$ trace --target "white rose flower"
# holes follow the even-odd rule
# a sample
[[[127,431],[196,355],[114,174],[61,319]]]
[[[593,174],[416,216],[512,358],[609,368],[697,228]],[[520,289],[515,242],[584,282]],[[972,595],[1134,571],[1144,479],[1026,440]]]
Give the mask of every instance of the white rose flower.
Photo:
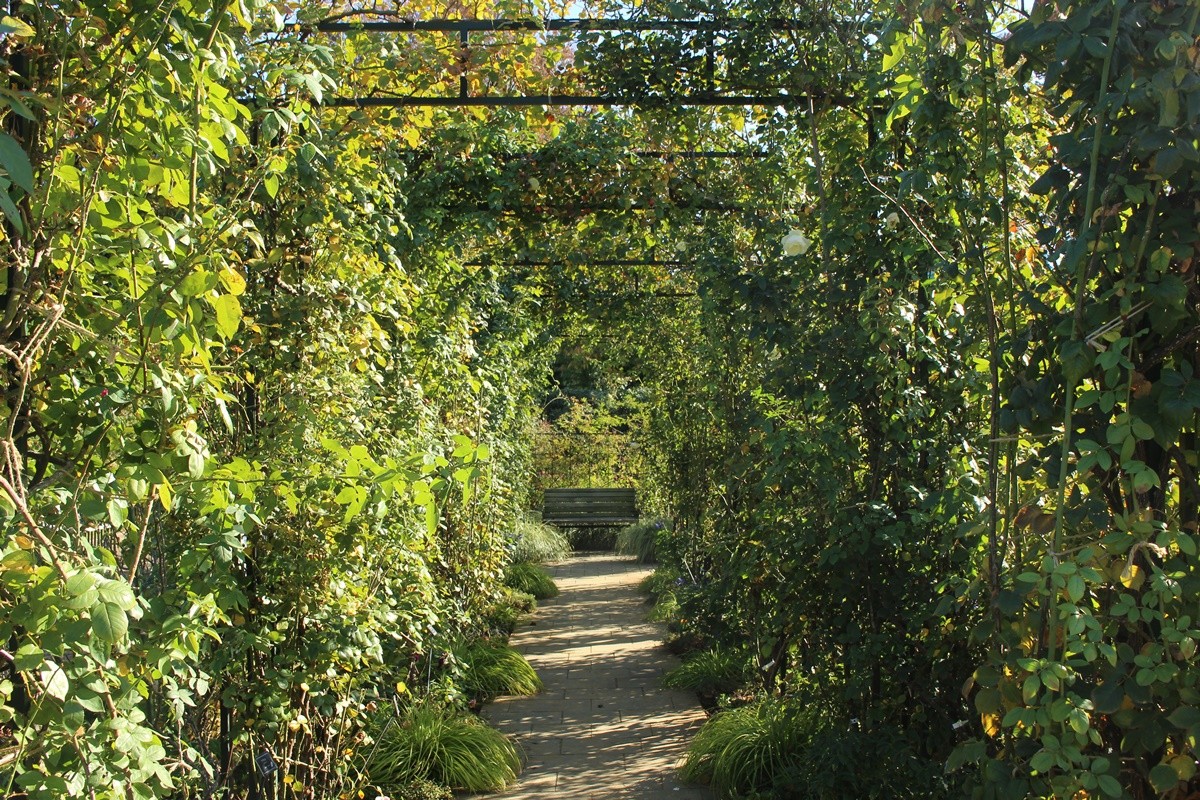
[[[813,241],[807,237],[798,229],[793,228],[782,240],[783,251],[786,256],[804,255],[808,251]]]
[[[893,211],[885,217],[885,229],[888,231],[894,231],[898,225],[900,220],[898,212]]]

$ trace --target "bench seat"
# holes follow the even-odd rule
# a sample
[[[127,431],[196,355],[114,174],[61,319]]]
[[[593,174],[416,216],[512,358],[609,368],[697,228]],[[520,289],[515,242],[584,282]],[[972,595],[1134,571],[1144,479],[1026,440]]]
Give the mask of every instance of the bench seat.
[[[545,490],[542,519],[545,523],[563,527],[612,527],[628,525],[637,522],[640,518],[636,502],[636,489],[555,488]]]

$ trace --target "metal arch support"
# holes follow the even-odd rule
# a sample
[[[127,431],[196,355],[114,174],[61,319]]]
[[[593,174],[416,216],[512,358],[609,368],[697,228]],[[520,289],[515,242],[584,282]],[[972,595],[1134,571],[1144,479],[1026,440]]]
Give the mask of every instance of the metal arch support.
[[[822,100],[821,96],[805,95],[713,95],[698,93],[675,98],[661,97],[626,97],[614,95],[562,95],[458,96],[435,97],[431,96],[402,96],[380,95],[361,97],[331,97],[322,104],[327,107],[346,108],[399,107],[470,107],[587,106],[596,107],[635,106],[641,108],[708,106],[772,107],[806,104],[810,96],[815,100]]]
[[[583,32],[639,32],[680,30],[684,31],[719,32],[735,30],[762,29],[774,31],[793,31],[807,27],[797,22],[780,18],[757,21],[744,19],[706,20],[686,20],[652,19],[642,20],[611,18],[537,19],[489,19],[458,19],[355,21],[336,20],[317,23],[312,29],[322,32],[352,32],[357,31],[380,32],[494,32],[522,30],[540,32],[560,31]]]
[[[379,94],[359,97],[331,97],[323,105],[336,108],[423,107],[492,107],[567,106],[660,108],[679,107],[790,107],[815,101],[846,105],[851,98],[837,93],[813,91],[797,94],[782,92],[767,94],[723,93],[717,87],[714,75],[717,34],[725,31],[758,29],[776,32],[801,30],[808,27],[798,21],[781,19],[755,20],[640,20],[608,19],[505,19],[347,21],[343,19],[321,22],[307,29],[325,33],[457,33],[459,47],[468,48],[471,34],[513,31],[585,33],[596,32],[621,32],[684,31],[706,33],[705,59],[709,72],[705,90],[678,96],[647,94],[563,94],[483,95],[471,94],[466,73],[460,74],[457,94],[440,96]]]

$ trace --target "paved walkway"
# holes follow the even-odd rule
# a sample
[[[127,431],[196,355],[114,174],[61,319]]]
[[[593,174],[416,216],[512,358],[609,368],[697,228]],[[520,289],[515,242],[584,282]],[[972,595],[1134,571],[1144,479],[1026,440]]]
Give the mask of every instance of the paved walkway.
[[[515,800],[710,800],[709,790],[680,783],[675,774],[689,740],[706,717],[692,694],[661,688],[660,675],[678,663],[661,644],[661,629],[644,621],[647,609],[636,586],[651,570],[625,558],[606,554],[580,556],[549,568],[562,593],[522,621],[510,641],[533,665],[546,685],[544,693],[532,698],[502,698],[487,708],[485,715],[499,728],[513,736],[525,753],[526,769],[516,786],[494,797]]]

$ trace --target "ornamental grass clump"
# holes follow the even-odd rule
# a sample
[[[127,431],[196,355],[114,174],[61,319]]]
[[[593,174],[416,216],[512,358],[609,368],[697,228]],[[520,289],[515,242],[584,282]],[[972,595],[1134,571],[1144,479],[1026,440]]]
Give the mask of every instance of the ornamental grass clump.
[[[508,567],[505,573],[504,582],[507,587],[530,595],[539,600],[555,597],[559,592],[558,588],[546,569],[536,564],[530,563],[514,563]]]
[[[563,560],[571,555],[571,545],[567,535],[550,526],[537,521],[521,520],[516,523],[513,535],[511,558],[515,562],[544,563]]]
[[[670,521],[660,518],[633,523],[618,533],[616,541],[616,551],[621,554],[635,556],[638,563],[656,563],[658,539],[661,531],[670,530]]]
[[[733,650],[706,650],[689,655],[680,666],[673,669],[665,675],[662,682],[665,687],[695,692],[702,696],[713,697],[734,692],[746,686],[753,679],[753,668],[747,653]]]
[[[777,698],[765,698],[753,704],[720,712],[709,719],[692,740],[681,775],[684,780],[709,784],[723,798],[771,790],[780,778],[791,773],[800,762],[804,750],[821,725],[816,713],[809,705]]]
[[[544,686],[531,665],[514,649],[506,644],[485,639],[461,643],[454,648],[454,656],[460,670],[459,682],[464,693],[480,702],[487,702],[499,696],[527,696],[537,694]]]
[[[385,794],[391,791],[400,792],[418,781],[428,781],[455,789],[471,792],[497,791],[514,781],[520,769],[520,760],[516,748],[505,736],[476,717],[443,705],[427,702],[414,705],[398,715],[391,711],[376,721],[375,745],[367,758],[366,771],[370,782]]]

